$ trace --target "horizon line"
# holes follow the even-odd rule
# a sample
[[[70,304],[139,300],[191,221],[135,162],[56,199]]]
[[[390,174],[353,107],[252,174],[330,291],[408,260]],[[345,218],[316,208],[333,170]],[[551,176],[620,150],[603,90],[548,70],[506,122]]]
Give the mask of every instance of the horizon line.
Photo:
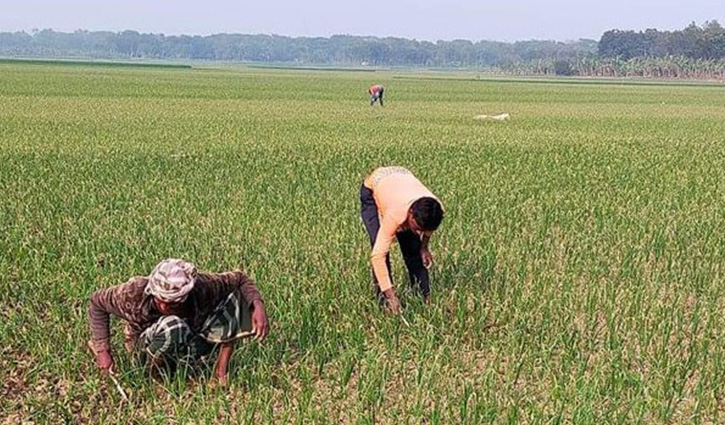
[[[171,33],[147,31],[143,31],[127,28],[122,30],[96,29],[86,29],[80,28],[73,30],[58,30],[51,28],[39,28],[12,30],[7,30],[0,28],[0,33],[24,33],[31,35],[47,30],[58,33],[71,34],[81,32],[105,32],[119,34],[128,31],[135,32],[142,35],[158,35],[166,37],[180,37],[184,36],[193,37],[206,37],[223,35],[275,36],[296,39],[311,39],[339,37],[352,37],[386,39],[390,38],[397,39],[402,39],[411,41],[436,43],[440,41],[444,42],[467,41],[473,43],[488,42],[512,44],[520,42],[528,42],[532,41],[547,42],[553,42],[569,44],[584,41],[600,42],[598,39],[583,37],[563,40],[551,38],[533,38],[512,40],[480,39],[477,40],[465,38],[449,38],[451,39],[440,38],[433,40],[420,38],[391,35],[382,36],[378,35],[366,35],[339,33],[313,36],[307,35],[290,35],[275,33],[214,32],[212,33]]]

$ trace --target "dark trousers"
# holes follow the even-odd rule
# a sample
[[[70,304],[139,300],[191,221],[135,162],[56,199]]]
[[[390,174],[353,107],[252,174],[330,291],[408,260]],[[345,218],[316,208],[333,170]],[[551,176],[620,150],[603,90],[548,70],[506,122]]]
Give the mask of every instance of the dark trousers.
[[[426,297],[430,294],[430,287],[429,274],[423,263],[420,251],[422,243],[419,235],[409,230],[398,232],[396,235],[409,276],[411,286],[418,285],[423,296]],[[378,210],[374,200],[372,191],[368,188],[362,185],[360,190],[361,212],[361,217],[364,225],[368,233],[372,246],[374,245],[380,226]],[[388,272],[392,282],[392,275],[390,271],[389,253],[386,257],[386,263]],[[375,280],[376,292],[380,292],[377,280],[373,271],[373,276]]]
[[[383,106],[383,90],[381,89],[380,91],[375,93],[371,93],[370,103],[371,107],[375,102],[375,101],[379,101],[381,106]]]

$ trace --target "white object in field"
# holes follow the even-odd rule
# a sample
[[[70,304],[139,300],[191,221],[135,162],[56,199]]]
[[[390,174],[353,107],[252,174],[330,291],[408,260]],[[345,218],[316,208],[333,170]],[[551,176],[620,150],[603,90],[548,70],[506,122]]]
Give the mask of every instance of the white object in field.
[[[479,120],[487,120],[504,121],[508,120],[511,116],[507,113],[501,113],[503,114],[493,115],[477,115],[473,117],[474,119]]]

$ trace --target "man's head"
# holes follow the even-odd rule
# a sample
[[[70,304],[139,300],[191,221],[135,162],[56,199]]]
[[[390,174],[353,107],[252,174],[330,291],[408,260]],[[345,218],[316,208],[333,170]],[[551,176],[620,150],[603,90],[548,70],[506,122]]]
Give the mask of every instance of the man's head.
[[[162,314],[169,314],[173,307],[184,302],[193,288],[196,280],[196,270],[194,264],[178,259],[168,259],[159,263],[153,270],[148,278],[148,283],[145,290],[146,293],[153,296]]]
[[[424,197],[414,201],[409,210],[408,217],[408,227],[417,232],[431,232],[436,230],[439,226],[443,218],[443,208],[439,201],[431,197]]]

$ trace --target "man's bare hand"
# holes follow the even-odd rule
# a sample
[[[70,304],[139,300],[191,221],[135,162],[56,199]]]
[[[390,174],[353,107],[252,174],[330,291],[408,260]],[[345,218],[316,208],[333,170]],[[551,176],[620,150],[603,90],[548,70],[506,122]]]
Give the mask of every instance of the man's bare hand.
[[[430,268],[433,262],[433,257],[430,251],[426,249],[422,249],[421,252],[421,256],[423,264],[426,269]]]
[[[400,314],[401,310],[401,305],[399,300],[396,295],[394,290],[391,288],[383,292],[385,299],[386,308],[390,314],[395,315]]]
[[[215,373],[214,377],[216,385],[220,387],[227,387],[229,384],[228,374],[227,373],[221,374]]]
[[[253,302],[252,323],[252,330],[255,335],[255,340],[261,341],[265,339],[269,331],[269,325],[264,304],[259,300]]]
[[[97,367],[105,374],[111,374],[115,372],[113,368],[114,364],[112,354],[107,350],[97,352],[96,357]]]

